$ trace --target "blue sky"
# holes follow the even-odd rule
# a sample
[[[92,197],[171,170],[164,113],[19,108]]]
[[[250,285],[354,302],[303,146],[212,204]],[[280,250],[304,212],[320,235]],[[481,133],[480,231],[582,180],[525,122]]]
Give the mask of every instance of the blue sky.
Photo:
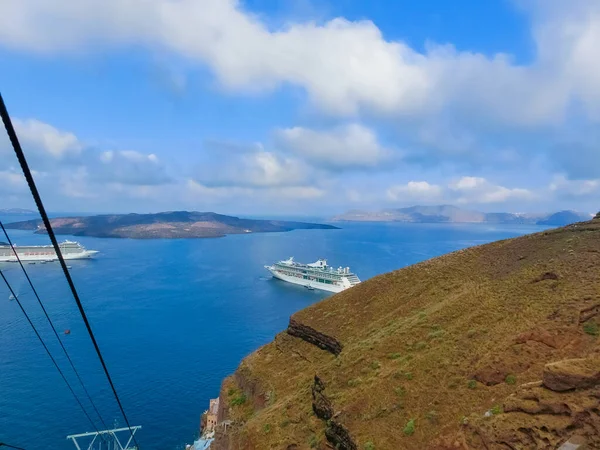
[[[600,42],[600,4],[594,0],[391,1],[231,0],[72,0],[9,0],[0,21],[0,86],[49,210],[115,212],[191,209],[243,214],[329,214],[357,208],[377,209],[422,204],[450,203],[486,211],[542,211],[560,209],[597,210],[600,191],[600,83],[597,47]],[[0,208],[32,205],[5,136],[0,139]]]

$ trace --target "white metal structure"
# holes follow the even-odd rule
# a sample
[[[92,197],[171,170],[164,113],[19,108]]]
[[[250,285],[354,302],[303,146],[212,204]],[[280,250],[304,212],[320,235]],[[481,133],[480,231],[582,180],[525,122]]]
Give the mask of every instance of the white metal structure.
[[[0,262],[16,262],[17,260],[13,248],[17,253],[21,261],[53,261],[58,259],[57,255],[52,245],[38,246],[19,246],[15,245],[11,248],[10,244],[0,243]],[[62,256],[65,260],[89,258],[99,252],[94,250],[88,250],[77,242],[67,240],[59,244]]]
[[[308,287],[337,293],[349,288],[361,282],[355,274],[351,272],[349,267],[344,268],[340,267],[336,269],[327,265],[326,259],[320,259],[314,263],[306,264],[296,263],[292,257],[287,260],[278,262],[270,266],[264,267],[271,272],[274,277],[287,282]]]
[[[90,432],[67,436],[67,439],[72,440],[77,450],[99,450],[103,449],[110,450],[137,450],[135,446],[129,447],[137,430],[142,428],[139,426],[135,426],[130,429],[126,427],[124,428],[118,428],[96,432]],[[129,438],[124,446],[117,435],[119,434],[123,435],[124,431]],[[90,442],[87,444],[83,444],[82,441]]]

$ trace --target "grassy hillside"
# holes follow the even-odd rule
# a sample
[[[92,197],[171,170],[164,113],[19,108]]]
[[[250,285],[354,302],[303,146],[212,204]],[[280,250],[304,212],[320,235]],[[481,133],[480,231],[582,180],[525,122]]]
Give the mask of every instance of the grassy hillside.
[[[504,449],[553,448],[578,433],[600,449],[600,286],[600,219],[558,229],[459,251],[375,278],[293,315],[290,331],[279,334],[274,341],[247,357],[234,375],[223,382],[220,418],[233,421],[225,433],[222,427],[217,437],[216,449],[287,449],[332,448],[378,450],[417,449]],[[574,358],[586,358],[578,363],[560,363],[561,377],[592,380],[577,390],[561,391],[547,364]],[[331,343],[339,343],[342,352],[332,351]]]

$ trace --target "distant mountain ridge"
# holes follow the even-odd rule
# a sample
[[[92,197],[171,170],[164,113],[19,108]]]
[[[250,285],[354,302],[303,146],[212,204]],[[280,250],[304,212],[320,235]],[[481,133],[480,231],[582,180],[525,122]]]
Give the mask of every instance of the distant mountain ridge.
[[[5,209],[0,209],[0,214],[36,214],[36,212],[31,210],[19,208],[7,208]]]
[[[151,214],[121,214],[51,218],[51,225],[56,234],[66,235],[100,237],[145,239],[158,238],[196,238],[221,237],[230,234],[240,234],[262,232],[273,232],[290,231],[296,229],[334,229],[338,227],[323,224],[275,220],[262,220],[246,219],[209,212],[174,211]],[[31,230],[43,235],[46,231],[41,220],[28,220],[4,225],[10,229]]]
[[[510,213],[506,212],[488,213],[463,209],[452,205],[437,205],[435,206],[416,206],[393,209],[386,209],[379,211],[372,211],[352,210],[332,218],[334,222],[344,221],[359,222],[395,222],[418,223],[483,223],[506,224],[531,224],[557,226],[567,225],[576,222],[590,220],[594,215],[572,211],[563,211],[552,213]]]

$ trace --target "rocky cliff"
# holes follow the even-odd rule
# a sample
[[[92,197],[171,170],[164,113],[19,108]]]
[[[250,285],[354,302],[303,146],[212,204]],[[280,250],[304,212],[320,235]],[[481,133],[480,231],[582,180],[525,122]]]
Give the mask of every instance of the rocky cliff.
[[[287,330],[244,360],[237,372],[222,383],[222,414],[230,425],[217,436],[216,450],[310,449],[373,450],[424,449],[453,450],[555,449],[568,442],[572,448],[600,449],[600,219],[463,250],[369,280],[293,315]]]

